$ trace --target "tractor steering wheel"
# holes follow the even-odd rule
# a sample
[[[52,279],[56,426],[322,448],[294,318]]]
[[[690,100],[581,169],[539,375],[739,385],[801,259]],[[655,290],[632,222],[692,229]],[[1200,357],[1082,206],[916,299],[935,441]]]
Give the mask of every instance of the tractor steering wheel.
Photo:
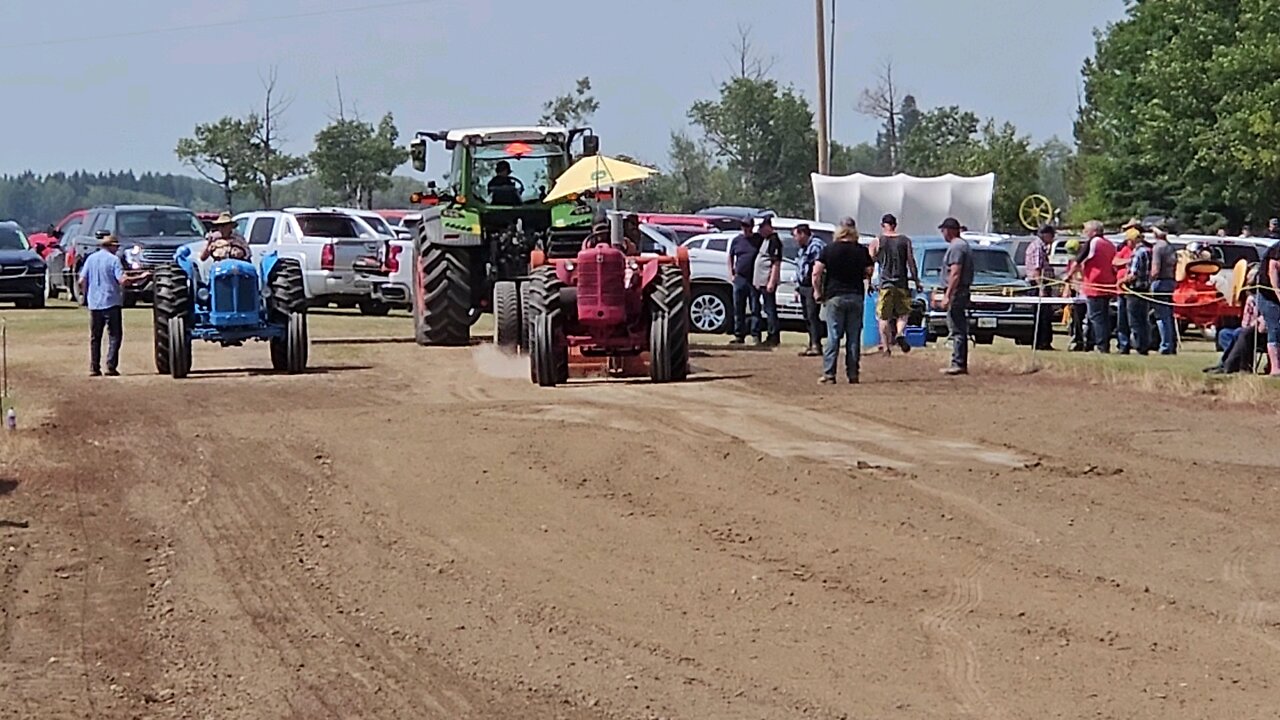
[[[525,187],[522,181],[517,177],[513,175],[508,175],[509,179],[513,181],[518,191],[522,201],[525,193]]]

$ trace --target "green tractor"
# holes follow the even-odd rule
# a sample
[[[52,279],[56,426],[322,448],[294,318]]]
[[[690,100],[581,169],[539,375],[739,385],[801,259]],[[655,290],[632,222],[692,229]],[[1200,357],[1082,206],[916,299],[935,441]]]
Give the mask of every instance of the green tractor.
[[[447,188],[437,188],[432,181],[424,193],[414,193],[413,203],[424,206],[421,223],[415,228],[413,265],[415,338],[420,345],[459,346],[470,342],[470,327],[485,311],[495,314],[495,342],[505,352],[518,352],[525,343],[522,285],[530,273],[530,258],[536,250],[551,258],[575,256],[589,231],[595,212],[595,199],[590,193],[549,204],[543,201],[557,180],[578,158],[598,154],[600,141],[589,128],[515,127],[467,129],[418,133],[410,146],[414,168],[425,173],[428,142],[442,142],[452,159]],[[570,148],[581,138],[581,149],[576,157]]]

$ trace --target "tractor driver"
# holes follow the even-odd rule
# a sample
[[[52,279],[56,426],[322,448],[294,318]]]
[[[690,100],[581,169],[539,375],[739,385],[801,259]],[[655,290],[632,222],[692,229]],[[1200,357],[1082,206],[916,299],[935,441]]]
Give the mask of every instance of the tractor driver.
[[[624,251],[626,255],[632,256],[640,254],[640,249],[643,245],[643,236],[640,227],[639,217],[635,214],[626,214],[623,220],[623,231]]]
[[[502,160],[497,163],[495,170],[495,176],[489,181],[487,186],[491,202],[496,205],[523,205],[522,188],[517,184],[518,180],[512,176],[511,164],[506,160]]]
[[[236,231],[236,224],[229,213],[224,212],[212,223],[213,229],[205,236],[206,244],[199,257],[198,270],[202,280],[208,282],[213,263],[225,259],[232,259],[248,261],[251,259],[251,249],[245,238]]]
[[[215,261],[227,259],[247,260],[251,259],[251,249],[245,238],[236,231],[236,224],[229,213],[224,212],[212,223],[213,228],[206,236],[206,245],[200,256],[202,262],[211,259]]]

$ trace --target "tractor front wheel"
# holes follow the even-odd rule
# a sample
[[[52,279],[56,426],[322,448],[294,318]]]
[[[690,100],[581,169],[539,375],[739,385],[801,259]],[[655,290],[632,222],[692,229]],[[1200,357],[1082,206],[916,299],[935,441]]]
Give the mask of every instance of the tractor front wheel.
[[[415,289],[414,312],[417,343],[421,345],[464,346],[470,342],[470,328],[472,323],[471,252],[468,248],[425,244],[415,266],[415,278],[418,285]]]
[[[499,350],[512,356],[526,349],[524,338],[525,334],[522,330],[523,320],[521,310],[520,286],[514,281],[500,281],[494,284],[493,299],[494,327],[494,341]]]
[[[192,345],[186,315],[177,315],[169,318],[167,322],[168,338],[168,363],[171,376],[175,379],[181,379],[187,377],[192,365]]]
[[[297,312],[290,314],[283,343],[284,348],[284,370],[289,374],[300,374],[306,371],[309,353],[309,337],[306,313]],[[273,351],[273,365],[275,361],[275,355]]]
[[[649,298],[650,326],[650,377],[653,382],[661,383],[684,380],[688,376],[689,356],[689,311],[682,272],[674,266],[664,265],[660,269]]]
[[[154,278],[153,303],[154,360],[158,374],[171,374],[169,320],[174,317],[187,317],[191,310],[190,290],[186,274],[177,264],[170,264],[157,269]]]
[[[569,376],[568,347],[563,330],[564,314],[560,298],[563,285],[555,273],[554,268],[544,267],[536,270],[527,285],[525,324],[529,337],[531,379],[541,387],[550,387],[567,382]]]

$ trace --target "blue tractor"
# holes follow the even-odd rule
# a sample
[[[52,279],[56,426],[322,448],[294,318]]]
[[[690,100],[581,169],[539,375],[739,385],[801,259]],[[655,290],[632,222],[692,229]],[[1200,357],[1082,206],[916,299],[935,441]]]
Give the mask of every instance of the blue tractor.
[[[192,366],[192,340],[200,340],[218,343],[223,346],[239,346],[249,340],[269,342],[273,369],[294,375],[306,369],[309,348],[304,281],[301,267],[296,260],[279,258],[273,251],[265,255],[257,267],[249,261],[229,259],[214,262],[204,279],[188,245],[177,250],[172,263],[159,268],[154,275],[154,355],[157,372],[181,379],[187,376]]]

